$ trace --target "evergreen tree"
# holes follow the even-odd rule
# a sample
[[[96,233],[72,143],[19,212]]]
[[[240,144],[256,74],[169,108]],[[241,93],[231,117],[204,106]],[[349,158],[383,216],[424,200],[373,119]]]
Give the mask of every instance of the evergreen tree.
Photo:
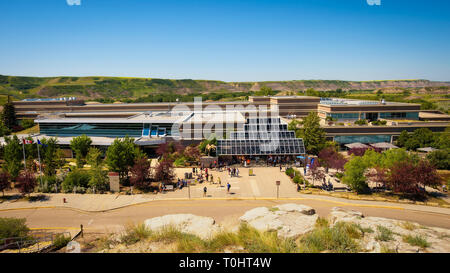
[[[3,107],[2,116],[1,116],[3,124],[8,128],[10,129],[14,129],[12,128],[17,125],[17,122],[15,108],[13,104],[10,99],[10,96],[8,96],[8,101]]]
[[[316,112],[310,112],[307,117],[305,117],[301,123],[302,127],[296,131],[296,136],[303,138],[304,144],[307,152],[316,155],[326,146],[326,134],[324,130],[320,126],[320,118]]]
[[[59,166],[60,164],[60,160],[58,156],[57,139],[55,138],[51,138],[47,139],[45,138],[40,141],[43,145],[41,152],[41,162],[43,163],[44,167],[44,174],[47,176],[52,176],[56,174],[56,170]]]
[[[5,137],[6,144],[3,151],[4,155],[5,165],[6,170],[10,175],[13,180],[18,177],[19,173],[23,166],[23,154],[22,145],[20,141],[15,134],[12,138],[8,137]]]
[[[76,137],[71,140],[70,145],[71,149],[75,152],[76,158],[76,163],[78,168],[82,168],[85,162],[85,159],[88,153],[90,146],[92,142],[91,138],[85,135],[81,135],[81,136]]]
[[[120,178],[123,183],[124,179],[128,180],[129,176],[128,174],[130,167],[134,165],[135,159],[141,157],[142,155],[139,149],[135,144],[133,139],[129,137],[125,137],[124,139],[118,139],[114,140],[113,144],[109,146],[106,155],[106,162],[111,171],[118,172]]]

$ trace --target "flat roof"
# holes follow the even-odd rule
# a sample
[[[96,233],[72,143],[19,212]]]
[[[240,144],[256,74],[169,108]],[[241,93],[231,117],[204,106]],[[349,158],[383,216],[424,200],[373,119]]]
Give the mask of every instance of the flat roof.
[[[238,111],[226,111],[208,112],[202,111],[204,112],[193,112],[193,116],[192,114],[188,119],[183,122],[186,123],[198,123],[203,122],[214,123],[219,122],[224,123],[222,122],[229,123],[245,123],[246,120],[242,113]]]
[[[418,104],[410,103],[392,102],[384,101],[384,103],[380,101],[364,100],[353,99],[339,98],[321,98],[319,105],[338,107],[341,106],[382,106],[387,105],[391,106],[400,105],[404,106],[407,105],[413,106],[414,105],[420,105]]]
[[[183,122],[189,118],[192,114],[192,112],[174,112],[148,112],[140,113],[136,115],[130,117],[118,118],[88,118],[78,117],[74,118],[70,117],[56,118],[48,118],[42,117],[35,120],[35,123],[168,123],[170,124]]]

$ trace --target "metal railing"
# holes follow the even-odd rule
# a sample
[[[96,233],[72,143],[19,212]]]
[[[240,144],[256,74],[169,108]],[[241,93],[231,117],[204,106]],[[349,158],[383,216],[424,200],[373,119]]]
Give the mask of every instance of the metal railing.
[[[0,251],[9,250],[20,253],[33,253],[40,252],[54,245],[55,240],[58,236],[62,236],[71,238],[71,234],[68,232],[61,232],[57,233],[49,232],[32,232],[29,236],[21,237],[12,237],[8,238],[0,239]]]

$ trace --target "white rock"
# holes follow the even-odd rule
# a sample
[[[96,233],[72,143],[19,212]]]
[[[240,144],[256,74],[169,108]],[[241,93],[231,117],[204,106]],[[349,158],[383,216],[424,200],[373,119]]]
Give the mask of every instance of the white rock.
[[[169,227],[173,227],[178,229],[183,232],[193,234],[205,239],[210,237],[220,229],[219,225],[215,225],[215,220],[210,217],[197,216],[192,214],[172,214],[159,217],[148,219],[144,222],[145,226],[150,229],[156,231]]]
[[[291,212],[298,212],[307,215],[313,215],[315,214],[315,210],[312,208],[308,206],[299,204],[295,204],[289,203],[291,204],[284,204],[275,206],[276,209],[277,207],[280,211]]]
[[[278,210],[270,210],[265,207],[256,208],[246,212],[243,216],[239,218],[241,222],[247,223],[254,228],[261,231],[276,231],[279,237],[295,237],[307,233],[313,229],[318,218],[313,208],[307,206],[295,204],[285,204],[283,205],[274,206]]]
[[[266,207],[259,207],[248,211],[242,216],[239,218],[240,220],[245,222],[249,222],[256,219],[260,217],[262,217],[270,213],[269,209]]]

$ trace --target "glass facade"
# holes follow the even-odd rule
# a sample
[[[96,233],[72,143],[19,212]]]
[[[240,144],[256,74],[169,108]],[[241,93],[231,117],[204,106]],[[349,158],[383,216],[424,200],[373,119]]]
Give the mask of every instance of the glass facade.
[[[380,118],[387,119],[403,118],[408,119],[415,119],[413,120],[419,119],[419,113],[417,112],[391,112],[393,113],[388,112],[386,113],[380,113]]]
[[[378,113],[377,113],[379,118],[384,119],[393,119],[397,118],[412,119],[416,120],[419,119],[419,113],[417,112],[380,112]],[[359,113],[327,113],[327,117],[331,117],[334,119],[359,119]],[[368,114],[376,114],[374,113],[361,113],[361,118],[364,119],[369,119]]]
[[[353,136],[335,136],[333,140],[340,144],[346,144],[358,142],[363,143],[373,143],[386,142],[390,143],[391,141],[391,135],[357,135]]]
[[[41,134],[52,136],[76,136],[84,134],[88,136],[117,137],[123,137],[128,136],[132,137],[151,136],[160,136],[171,135],[172,124],[156,124],[128,123],[50,123],[39,123]]]
[[[247,122],[244,126],[244,131],[230,133],[230,139],[218,140],[217,147],[217,151],[218,155],[295,155],[304,154],[305,152],[304,144],[302,139],[295,138],[295,132],[287,130],[287,124],[282,124],[279,118],[261,119],[256,119],[252,118],[247,120]]]
[[[138,137],[142,136],[143,123],[131,124],[97,123],[53,123],[49,124],[45,123],[39,123],[41,134],[52,136],[75,136],[84,134],[88,136],[120,137],[130,136],[131,137]]]
[[[359,119],[359,113],[331,113],[333,114],[329,114],[326,116],[330,116],[334,119]]]

